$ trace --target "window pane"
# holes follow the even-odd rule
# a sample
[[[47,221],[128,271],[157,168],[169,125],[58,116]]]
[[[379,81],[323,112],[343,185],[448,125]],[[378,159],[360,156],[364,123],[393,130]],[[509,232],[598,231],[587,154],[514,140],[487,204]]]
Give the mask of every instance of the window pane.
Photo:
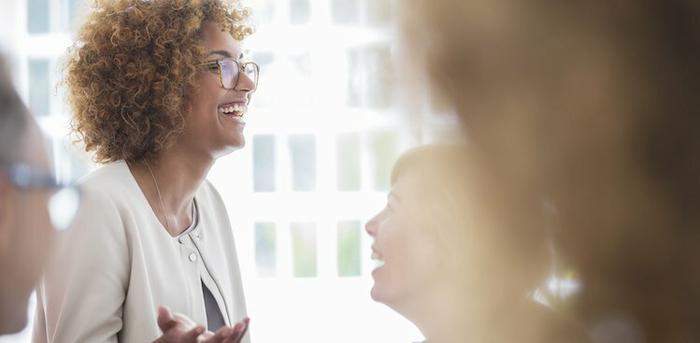
[[[82,18],[84,14],[86,4],[85,1],[87,0],[68,0],[68,4],[69,28],[71,31],[75,31],[78,27],[79,23]]]
[[[398,154],[398,136],[395,132],[389,131],[373,133],[370,138],[371,160],[374,173],[374,190],[387,191],[390,189],[390,173]]]
[[[255,223],[255,256],[258,275],[262,277],[272,277],[276,275],[276,248],[277,244],[276,227],[274,223]]]
[[[365,82],[365,71],[362,64],[362,52],[358,49],[350,49],[347,53],[347,67],[348,65],[347,78],[348,82],[347,89],[347,105],[353,107],[357,107],[362,105],[362,94],[365,87],[364,80]]]
[[[260,72],[258,84],[258,88],[252,98],[251,102],[253,106],[259,106],[263,107],[274,103],[275,98],[274,95],[275,74],[270,72],[270,71],[274,61],[274,57],[272,53],[266,52],[254,52],[251,59],[258,64],[260,68]]]
[[[313,88],[311,81],[311,58],[309,53],[303,53],[305,54],[292,55],[289,60],[292,68],[288,77],[286,89],[290,96],[288,103],[294,106],[311,106],[312,92],[307,91]]]
[[[310,10],[311,12],[309,0],[291,0],[290,5],[290,14],[291,16],[290,20],[291,24],[305,24],[309,21],[310,17]]]
[[[391,0],[371,0],[366,2],[367,17],[369,25],[381,26],[390,24],[391,14]]]
[[[270,192],[275,190],[275,137],[272,135],[255,135],[253,142],[253,160],[254,190],[257,192]]]
[[[272,23],[274,16],[274,10],[275,8],[273,0],[252,0],[248,2],[252,8],[253,13],[250,19],[257,25],[262,24],[267,24]]]
[[[361,186],[360,155],[360,149],[359,134],[355,133],[349,133],[347,134],[342,134],[337,137],[337,186],[339,191],[359,191]]]
[[[358,221],[349,221],[347,222],[341,222],[338,224],[337,249],[338,275],[342,277],[351,276],[361,276],[361,223]]]
[[[339,24],[357,24],[359,21],[359,12],[360,0],[332,0],[331,5],[332,15],[334,23]]]
[[[49,19],[48,0],[27,0],[27,17],[28,31],[30,34],[43,33],[47,33],[49,30]]]
[[[29,107],[33,114],[41,116],[49,114],[49,60],[29,60]]]
[[[365,106],[375,108],[385,108],[391,105],[393,101],[392,83],[393,75],[390,46],[381,44],[383,45],[372,45],[348,50],[347,56],[348,68],[348,86],[347,104],[350,106]]]
[[[292,189],[295,191],[313,191],[316,187],[316,154],[315,137],[312,135],[294,135],[289,137],[289,143],[292,165]]]
[[[316,235],[316,228],[314,223],[291,223],[291,230],[292,249],[293,259],[293,273],[295,277],[315,277],[317,274],[317,258]]]
[[[391,81],[393,77],[391,55],[389,46],[383,45],[376,45],[367,48],[366,52],[365,71],[367,78],[365,90],[367,98],[367,106],[374,108],[385,108],[391,105],[393,101],[393,86]]]

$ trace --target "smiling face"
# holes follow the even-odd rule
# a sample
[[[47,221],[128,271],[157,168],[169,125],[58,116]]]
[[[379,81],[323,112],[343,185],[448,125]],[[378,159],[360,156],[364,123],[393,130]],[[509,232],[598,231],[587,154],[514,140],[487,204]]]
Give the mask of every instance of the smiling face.
[[[374,284],[371,293],[372,298],[389,306],[400,312],[401,308],[420,298],[425,294],[432,291],[441,278],[438,271],[438,250],[435,243],[434,229],[430,223],[429,217],[422,202],[421,191],[418,174],[408,171],[400,176],[393,186],[387,202],[387,206],[366,224],[366,230],[374,240],[372,247],[372,258],[376,261],[378,266],[372,273]]]
[[[218,69],[202,67],[198,79],[198,88],[191,102],[191,111],[185,117],[185,126],[181,142],[201,151],[197,151],[216,158],[241,148],[246,144],[243,132],[245,125],[244,118],[251,93],[254,89],[254,82],[243,73],[240,73],[237,85],[234,89],[228,90],[222,87]],[[229,33],[221,31],[219,27],[212,23],[205,23],[202,28],[202,43],[208,54],[203,62],[219,61],[226,58],[240,60],[242,56],[241,42],[235,40]]]

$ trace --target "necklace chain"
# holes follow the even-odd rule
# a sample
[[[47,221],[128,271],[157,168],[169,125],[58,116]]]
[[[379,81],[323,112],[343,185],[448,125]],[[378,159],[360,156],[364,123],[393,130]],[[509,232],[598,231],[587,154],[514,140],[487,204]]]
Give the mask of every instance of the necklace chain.
[[[169,223],[166,212],[164,206],[164,204],[158,184],[150,166],[148,162],[144,161],[151,176],[155,186],[160,203],[161,209],[165,223],[166,229],[169,233],[170,232]]]

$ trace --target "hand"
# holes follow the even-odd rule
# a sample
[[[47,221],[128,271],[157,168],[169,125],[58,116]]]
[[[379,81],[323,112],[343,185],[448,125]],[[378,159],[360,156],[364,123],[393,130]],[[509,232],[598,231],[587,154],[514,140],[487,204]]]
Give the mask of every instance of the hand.
[[[203,326],[198,325],[186,316],[177,313],[173,314],[167,308],[159,307],[158,312],[158,325],[164,334],[153,343],[239,343],[245,335],[248,327],[249,319],[247,318],[232,327],[223,327],[215,332],[206,331]]]

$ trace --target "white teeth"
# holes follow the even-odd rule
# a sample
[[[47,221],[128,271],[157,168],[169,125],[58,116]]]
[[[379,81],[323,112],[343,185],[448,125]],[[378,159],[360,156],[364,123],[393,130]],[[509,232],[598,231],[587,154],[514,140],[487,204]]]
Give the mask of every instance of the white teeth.
[[[220,107],[218,111],[227,114],[235,114],[238,116],[243,116],[243,115],[247,110],[247,106],[243,104],[233,104],[233,105],[225,107]]]
[[[374,259],[373,261],[373,265],[374,265],[373,269],[377,269],[383,266],[384,266],[385,262],[381,260],[377,259]]]
[[[382,258],[380,254],[376,252],[372,252],[371,258],[373,263],[373,269],[376,269],[381,267],[384,266],[385,263]]]

